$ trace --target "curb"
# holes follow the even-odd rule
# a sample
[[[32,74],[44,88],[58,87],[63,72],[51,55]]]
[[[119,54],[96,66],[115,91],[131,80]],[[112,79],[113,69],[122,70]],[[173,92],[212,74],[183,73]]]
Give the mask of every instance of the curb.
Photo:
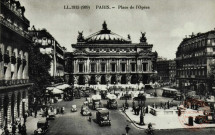
[[[192,127],[190,128],[180,128],[166,129],[152,129],[156,131],[156,130],[159,131],[164,130],[162,131],[168,130],[166,131],[170,130],[168,131],[173,130],[180,130],[189,129],[187,130],[192,129],[206,129],[215,128],[215,127],[208,127],[200,128],[198,127],[194,128],[196,127]],[[133,125],[137,128],[143,130],[148,128],[144,128],[137,126],[135,122],[131,120],[131,119],[125,112],[121,111],[122,113],[126,115],[127,119],[128,117],[129,119]]]

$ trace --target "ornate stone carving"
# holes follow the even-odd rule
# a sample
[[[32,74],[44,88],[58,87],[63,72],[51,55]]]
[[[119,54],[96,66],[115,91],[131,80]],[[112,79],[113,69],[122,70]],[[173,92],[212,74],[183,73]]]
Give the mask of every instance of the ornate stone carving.
[[[141,32],[142,36],[140,39],[141,44],[142,43],[147,41],[147,37],[146,39],[145,35],[147,33],[143,32],[145,33]]]
[[[80,32],[78,30],[78,35],[79,33],[77,40],[79,42],[83,42],[84,41],[83,32],[84,31]]]
[[[131,75],[130,74],[126,74],[126,80],[129,84],[131,80]]]
[[[117,82],[121,82],[121,77],[122,75],[117,74],[116,77]]]
[[[87,84],[88,83],[90,79],[89,75],[85,75],[84,78],[85,84]]]
[[[108,74],[104,77],[106,77],[106,81],[109,82],[110,82],[111,78],[111,75]]]
[[[101,75],[96,75],[96,82],[99,82],[100,84],[101,80]]]
[[[75,75],[73,76],[74,82],[74,84],[78,84],[78,82],[79,76]]]

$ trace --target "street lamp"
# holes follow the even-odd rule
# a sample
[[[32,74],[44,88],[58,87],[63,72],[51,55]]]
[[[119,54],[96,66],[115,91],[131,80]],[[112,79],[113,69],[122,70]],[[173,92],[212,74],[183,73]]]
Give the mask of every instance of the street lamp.
[[[140,119],[140,123],[138,124],[142,125],[145,125],[144,121],[143,110],[143,105],[145,108],[145,103],[146,99],[145,95],[143,93],[139,93],[141,94],[138,94],[138,99],[141,103],[140,106],[141,110]]]
[[[115,84],[115,80],[114,82],[114,95],[115,93],[116,85]]]

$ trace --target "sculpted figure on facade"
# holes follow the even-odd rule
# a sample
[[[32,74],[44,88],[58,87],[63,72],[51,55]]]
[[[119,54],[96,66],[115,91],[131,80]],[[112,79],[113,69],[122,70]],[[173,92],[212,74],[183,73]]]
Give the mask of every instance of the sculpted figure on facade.
[[[111,78],[111,75],[107,74],[106,77],[106,81],[109,82],[110,82]]]
[[[79,42],[80,42],[84,41],[83,32],[84,31],[80,32],[78,30],[78,35],[79,33],[77,40]]]
[[[101,80],[101,75],[96,75],[96,82],[99,82],[100,84]]]
[[[88,83],[90,79],[89,75],[85,75],[84,78],[85,84],[87,84]]]
[[[141,32],[142,36],[140,39],[141,44],[142,43],[147,41],[147,37],[146,39],[145,35],[147,33],[143,32],[145,33]]]
[[[74,80],[74,84],[78,84],[78,80],[79,76],[75,75],[73,76]]]
[[[130,85],[131,79],[131,74],[127,74],[126,77],[127,84],[128,82]]]
[[[116,76],[117,82],[121,82],[121,76],[123,75],[117,74]]]

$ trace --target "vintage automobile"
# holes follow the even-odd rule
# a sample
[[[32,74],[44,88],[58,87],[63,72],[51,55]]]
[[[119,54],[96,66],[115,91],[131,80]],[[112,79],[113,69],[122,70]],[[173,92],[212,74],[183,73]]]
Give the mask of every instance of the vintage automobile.
[[[102,106],[101,102],[100,99],[101,101],[101,96],[99,95],[93,95],[92,98],[92,109],[96,110],[97,108],[101,108]]]
[[[101,126],[105,126],[106,125],[111,126],[111,121],[109,115],[109,111],[107,109],[103,108],[99,108],[96,113],[96,119],[97,123]]]
[[[71,112],[77,112],[77,106],[76,105],[72,105]]]
[[[79,112],[83,115],[81,116],[92,116],[92,114],[89,110],[88,106],[84,105],[82,105],[81,110],[81,112]]]
[[[110,109],[117,109],[118,107],[118,105],[116,99],[117,98],[116,95],[112,94],[108,94],[110,95],[107,95],[108,100],[107,103],[107,108]]]
[[[42,119],[38,121],[37,124],[37,128],[34,132],[34,135],[45,135],[45,134],[48,130],[49,125],[47,120],[46,119]]]
[[[50,119],[54,120],[55,118],[55,113],[53,112],[49,112],[47,116],[47,119],[52,120]]]
[[[204,115],[200,115],[196,116],[195,121],[195,122],[199,124],[206,123],[215,123],[215,116],[214,112],[209,112]]]

